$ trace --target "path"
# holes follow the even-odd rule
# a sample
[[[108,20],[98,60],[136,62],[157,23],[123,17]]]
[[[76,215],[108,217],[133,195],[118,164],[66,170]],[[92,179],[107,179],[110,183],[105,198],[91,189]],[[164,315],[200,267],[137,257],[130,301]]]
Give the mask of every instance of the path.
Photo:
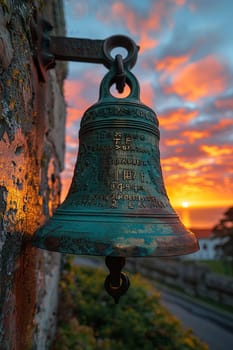
[[[190,298],[185,298],[180,295],[174,294],[170,290],[169,292],[157,285],[156,284],[156,288],[160,291],[161,295],[161,301],[164,306],[174,315],[181,321],[184,328],[191,328],[196,335],[203,341],[207,343],[209,347],[209,350],[233,350],[233,317],[232,319],[220,314],[221,313],[215,313],[212,309],[206,308],[201,305],[195,302],[194,303],[190,302]]]

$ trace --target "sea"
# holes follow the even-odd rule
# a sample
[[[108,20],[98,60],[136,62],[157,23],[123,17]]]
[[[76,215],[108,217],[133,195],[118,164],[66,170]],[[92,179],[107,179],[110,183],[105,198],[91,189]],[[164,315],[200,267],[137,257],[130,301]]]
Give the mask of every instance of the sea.
[[[207,228],[211,229],[212,228],[223,218],[224,214],[229,208],[223,207],[200,207],[202,208],[193,207],[195,208],[189,207],[185,208],[175,208],[175,210],[179,216],[184,225],[189,228],[191,227],[200,228]]]

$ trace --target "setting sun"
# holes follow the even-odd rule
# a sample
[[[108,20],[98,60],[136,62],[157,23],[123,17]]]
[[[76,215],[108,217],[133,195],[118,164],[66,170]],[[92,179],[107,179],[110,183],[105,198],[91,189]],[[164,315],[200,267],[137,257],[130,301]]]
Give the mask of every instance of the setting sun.
[[[185,201],[184,200],[181,204],[183,208],[188,208],[189,206],[189,202]]]

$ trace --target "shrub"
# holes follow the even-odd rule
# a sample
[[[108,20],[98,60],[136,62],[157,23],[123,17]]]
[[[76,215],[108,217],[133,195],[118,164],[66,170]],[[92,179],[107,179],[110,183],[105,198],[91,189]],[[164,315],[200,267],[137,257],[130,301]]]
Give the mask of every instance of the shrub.
[[[147,350],[205,350],[209,348],[192,334],[191,330],[183,330],[179,321],[166,310],[159,302],[159,293],[151,286],[147,280],[138,275],[132,277],[131,287],[128,291],[126,295],[121,298],[119,304],[115,305],[113,299],[104,291],[103,282],[106,274],[103,270],[87,267],[80,267],[73,265],[71,260],[66,264],[60,284],[60,299],[57,336],[52,350],[136,350],[140,349]]]

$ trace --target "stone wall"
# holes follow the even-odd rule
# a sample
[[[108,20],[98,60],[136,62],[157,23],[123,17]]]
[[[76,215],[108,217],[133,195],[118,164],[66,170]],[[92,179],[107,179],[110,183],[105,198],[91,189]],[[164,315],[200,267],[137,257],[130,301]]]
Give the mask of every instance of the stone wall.
[[[42,251],[31,246],[31,238],[36,228],[41,225],[59,204],[61,187],[59,174],[63,167],[64,147],[64,141],[65,105],[63,95],[63,80],[66,73],[65,64],[58,64],[54,70],[48,73],[48,79],[46,83],[41,83],[38,78],[38,73],[32,57],[33,47],[30,25],[31,21],[38,16],[42,16],[54,25],[53,35],[64,35],[64,20],[62,0],[52,1],[0,0],[0,350],[8,350],[47,349],[53,337],[56,323],[57,286],[59,276],[60,254]]]
[[[136,259],[127,259],[127,267],[135,272],[138,272],[150,279],[170,285],[176,288],[179,288],[188,294],[194,296],[196,296],[211,300],[226,305],[233,306],[233,278],[219,275],[211,272],[207,266],[197,264],[193,262],[188,263],[178,259],[154,258]]]

